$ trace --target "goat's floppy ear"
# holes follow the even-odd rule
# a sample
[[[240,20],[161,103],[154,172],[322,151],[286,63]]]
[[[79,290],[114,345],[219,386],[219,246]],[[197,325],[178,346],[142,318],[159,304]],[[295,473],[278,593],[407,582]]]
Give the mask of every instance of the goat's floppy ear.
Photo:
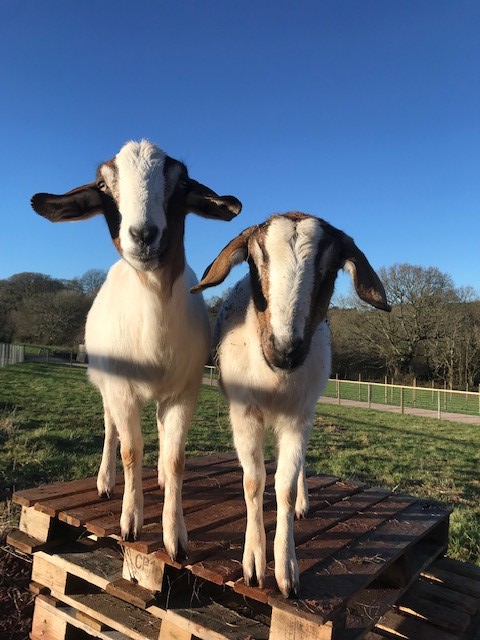
[[[238,236],[231,241],[220,253],[217,257],[207,268],[204,273],[200,282],[189,291],[192,293],[197,293],[207,288],[214,286],[223,282],[231,270],[233,266],[239,264],[247,258],[247,249],[248,239],[254,227],[249,227]]]
[[[391,306],[388,304],[384,287],[378,276],[368,261],[366,257],[355,244],[352,238],[342,233],[342,255],[345,262],[344,267],[351,275],[356,292],[361,299],[376,308],[385,311],[391,311]]]
[[[188,179],[188,185],[187,204],[188,210],[204,217],[229,221],[239,214],[242,208],[241,202],[236,198],[232,196],[220,196],[207,187],[194,180]]]
[[[31,199],[31,206],[38,214],[46,218],[52,222],[74,221],[83,220],[104,212],[102,193],[95,183],[91,183],[76,188],[62,195],[58,195],[43,193],[35,194]]]

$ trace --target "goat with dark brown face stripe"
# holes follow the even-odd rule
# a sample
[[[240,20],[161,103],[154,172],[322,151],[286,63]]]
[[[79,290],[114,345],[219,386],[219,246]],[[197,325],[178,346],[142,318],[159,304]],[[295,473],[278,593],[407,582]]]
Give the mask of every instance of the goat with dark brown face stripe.
[[[165,486],[163,517],[164,546],[173,559],[187,544],[181,497],[186,433],[193,413],[210,342],[210,330],[204,302],[190,295],[189,290],[196,282],[195,275],[186,263],[183,239],[186,213],[194,212],[200,216],[229,221],[242,210],[240,202],[232,196],[219,196],[207,187],[190,178],[184,164],[171,158],[154,144],[144,141],[126,143],[113,159],[100,165],[95,182],[75,189],[63,195],[37,194],[31,200],[36,212],[54,222],[83,220],[97,214],[104,214],[113,241],[122,258],[111,269],[89,312],[86,328],[86,344],[89,357],[89,377],[102,393],[105,421],[105,443],[97,483],[99,494],[110,497],[115,484],[116,450],[119,437],[125,478],[125,485],[120,525],[123,538],[138,538],[143,524],[142,466],[143,444],[140,423],[140,412],[144,401],[157,400],[157,422],[160,444],[158,467],[159,483]]]
[[[275,484],[277,499],[277,526],[274,545],[276,579],[281,592],[286,596],[298,593],[299,581],[293,534],[293,517],[304,517],[308,510],[308,495],[305,476],[305,453],[312,426],[315,406],[330,374],[330,339],[326,316],[338,270],[343,267],[350,271],[356,291],[360,298],[378,309],[390,311],[382,283],[364,255],[349,236],[314,216],[295,212],[271,217],[264,223],[247,229],[225,247],[206,271],[201,281],[192,291],[197,292],[222,282],[234,265],[246,260],[251,272],[236,285],[222,306],[217,320],[215,342],[220,372],[220,386],[230,402],[230,415],[236,449],[244,471],[244,487],[247,510],[247,524],[243,562],[245,583],[249,584],[256,578],[261,586],[265,578],[266,562],[262,504],[265,479],[263,446],[267,427],[273,426],[278,446],[278,460]]]

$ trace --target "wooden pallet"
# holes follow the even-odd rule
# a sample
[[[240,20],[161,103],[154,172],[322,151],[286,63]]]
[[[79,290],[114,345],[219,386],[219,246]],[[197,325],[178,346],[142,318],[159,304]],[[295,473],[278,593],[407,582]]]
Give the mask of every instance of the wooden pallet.
[[[280,637],[309,638],[322,635],[307,636],[303,634],[272,636],[265,607],[234,600],[226,591],[215,600],[208,594],[208,584],[197,585],[194,599],[185,583],[172,584],[168,594],[154,598],[154,603],[146,605],[143,597],[135,597],[136,586],[124,589],[118,583],[113,592],[109,587],[108,578],[115,578],[115,553],[97,546],[93,553],[96,557],[95,562],[85,560],[88,555],[83,548],[50,557],[46,554],[40,555],[41,561],[35,560],[34,576],[38,573],[47,580],[57,597],[45,594],[46,588],[33,581],[31,588],[37,595],[31,635],[32,640],[61,640],[86,637],[116,640],[131,638],[173,640],[190,640],[198,637],[213,640]],[[382,616],[372,631],[364,637],[368,640],[402,639],[407,640],[476,640],[480,634],[480,596],[480,568],[446,559],[441,559],[434,562],[401,599]],[[107,570],[100,574],[99,566],[102,553],[106,553],[102,567]],[[118,576],[122,568],[119,557],[116,570]],[[79,636],[79,629],[88,634]],[[443,582],[437,582],[440,574]]]
[[[242,635],[232,635],[214,625],[215,617],[211,610],[202,610],[202,629],[217,628],[215,637],[177,624],[185,633],[207,638],[253,637],[276,639],[315,638],[355,640],[364,637],[401,597],[420,575],[447,548],[449,509],[441,505],[325,475],[311,475],[308,479],[310,502],[309,518],[295,522],[295,535],[300,571],[301,594],[298,599],[284,600],[276,588],[273,576],[273,541],[275,522],[274,467],[267,464],[265,504],[268,572],[266,588],[247,587],[243,582],[241,565],[245,520],[245,510],[240,470],[233,454],[219,454],[188,460],[185,478],[183,504],[189,539],[189,557],[181,562],[171,562],[163,547],[160,524],[163,496],[157,485],[155,470],[144,471],[145,523],[140,542],[120,542],[119,523],[123,485],[120,475],[111,501],[98,499],[95,477],[15,493],[14,500],[22,505],[20,529],[9,537],[9,542],[21,550],[35,553],[33,566],[34,580],[47,587],[59,601],[94,618],[87,605],[73,598],[72,585],[79,584],[83,591],[93,584],[106,597],[125,601],[128,592],[129,604],[149,617],[171,621],[172,602],[178,585],[182,585],[181,592],[204,608],[209,603],[221,608],[220,620],[229,611],[245,619]],[[102,561],[98,561],[99,549],[68,550],[69,541],[81,539],[92,534],[101,541]],[[93,580],[95,562],[105,572],[105,550],[117,557],[113,574],[109,569],[101,584]],[[76,569],[73,557],[87,563],[87,575]],[[129,637],[124,629],[100,619],[101,623]],[[184,606],[179,618],[189,621],[188,613],[193,607]],[[245,631],[254,620],[254,633]],[[169,601],[158,605],[168,593]],[[40,608],[53,607],[44,601]]]

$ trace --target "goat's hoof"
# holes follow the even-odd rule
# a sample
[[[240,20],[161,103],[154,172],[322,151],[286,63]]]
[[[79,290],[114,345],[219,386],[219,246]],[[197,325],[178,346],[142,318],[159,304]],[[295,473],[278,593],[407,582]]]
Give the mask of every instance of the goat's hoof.
[[[127,541],[135,541],[139,539],[143,523],[143,515],[141,515],[135,511],[124,515],[123,512],[120,521],[120,527],[122,540]]]
[[[295,508],[295,517],[300,520],[301,519],[306,518],[309,510],[309,503],[308,496],[303,496],[299,494],[296,501]]]
[[[109,499],[113,496],[115,484],[115,477],[110,474],[100,472],[97,478],[97,489],[99,497]]]
[[[300,590],[298,564],[295,559],[285,561],[284,571],[279,571],[276,562],[276,568],[275,575],[278,587],[280,591],[285,598],[295,597],[298,596]]]
[[[247,586],[254,586],[258,585],[261,589],[264,587],[266,567],[265,553],[260,545],[259,548],[250,550],[245,549],[243,557],[243,569],[244,581]]]
[[[299,583],[294,581],[293,583],[290,579],[285,579],[277,583],[280,591],[285,598],[290,598],[297,597],[299,593]]]
[[[178,526],[178,530],[168,531],[164,529],[163,540],[165,549],[173,563],[179,558],[183,559],[187,557],[188,547],[188,535],[184,524],[182,520],[182,525]]]

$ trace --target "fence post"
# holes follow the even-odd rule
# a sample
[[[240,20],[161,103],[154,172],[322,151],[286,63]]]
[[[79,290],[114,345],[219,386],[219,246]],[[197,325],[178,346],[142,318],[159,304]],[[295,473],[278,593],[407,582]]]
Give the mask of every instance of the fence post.
[[[368,408],[371,408],[371,385],[369,382],[367,387],[368,401]]]
[[[414,377],[413,382],[413,388],[414,386],[413,395],[413,406],[416,407],[416,391],[417,381],[416,377]]]
[[[438,420],[441,420],[441,404],[440,393],[440,389],[438,390],[437,409],[437,416]]]
[[[360,402],[361,400],[361,389],[362,383],[361,379],[361,375],[359,372],[358,379],[358,398]]]
[[[400,405],[401,413],[404,414],[404,388],[402,385],[400,388]]]
[[[385,385],[384,394],[385,404],[388,404],[388,397],[387,393],[388,385],[388,378],[389,377],[385,376],[384,381],[384,387]]]

